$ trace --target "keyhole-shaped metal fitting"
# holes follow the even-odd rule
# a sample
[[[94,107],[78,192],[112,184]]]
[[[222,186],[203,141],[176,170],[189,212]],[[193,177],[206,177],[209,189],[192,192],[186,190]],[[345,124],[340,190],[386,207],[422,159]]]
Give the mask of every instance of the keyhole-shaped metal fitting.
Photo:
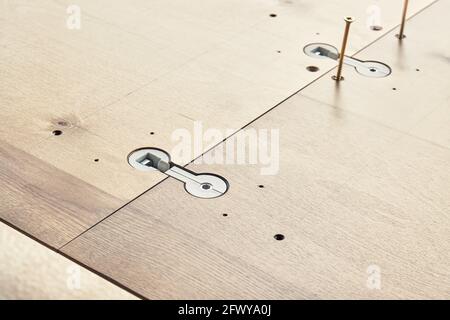
[[[377,78],[381,78],[386,77],[390,75],[392,71],[390,67],[382,62],[374,61],[364,61],[348,56],[343,56],[343,63],[350,66],[354,67],[358,73],[367,77]],[[338,50],[334,47],[328,44],[318,43],[314,43],[306,46],[303,50],[305,54],[313,58],[326,59],[338,60],[340,56]]]
[[[128,157],[128,163],[137,170],[144,171],[152,171],[156,170],[161,172],[184,183],[185,190],[192,195],[201,198],[216,198],[225,194],[229,188],[229,184],[226,179],[217,175],[209,173],[204,173],[198,174],[171,162],[169,154],[163,150],[156,148],[140,148],[130,153]]]

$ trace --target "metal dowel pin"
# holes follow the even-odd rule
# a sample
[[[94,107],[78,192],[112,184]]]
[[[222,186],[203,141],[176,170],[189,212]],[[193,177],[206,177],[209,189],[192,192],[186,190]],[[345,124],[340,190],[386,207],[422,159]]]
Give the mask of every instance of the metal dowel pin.
[[[344,20],[346,23],[342,46],[341,50],[339,54],[339,62],[337,74],[331,78],[336,81],[340,81],[344,79],[342,76],[342,71],[345,54],[346,49],[347,45],[350,28],[351,23],[352,23],[356,20],[352,17],[346,17]]]
[[[400,40],[406,38],[405,34],[404,33],[406,21],[407,13],[408,8],[409,0],[404,0],[404,4],[403,8],[402,19],[400,28],[400,32],[395,36]]]

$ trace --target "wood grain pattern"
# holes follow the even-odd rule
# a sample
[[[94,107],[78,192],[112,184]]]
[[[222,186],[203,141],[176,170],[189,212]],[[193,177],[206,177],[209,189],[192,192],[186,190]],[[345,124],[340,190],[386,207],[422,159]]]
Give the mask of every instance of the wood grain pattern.
[[[121,206],[121,201],[75,177],[71,176],[40,160],[4,142],[0,142],[0,191],[1,195],[0,210],[0,218],[7,221],[13,225],[53,247],[58,248]]]
[[[304,98],[296,97],[257,122],[257,128],[266,128],[282,123],[286,131],[282,136],[280,173],[275,176],[260,176],[260,167],[242,166],[198,165],[191,168],[198,172],[213,172],[224,176],[230,181],[231,189],[224,197],[211,201],[196,199],[180,189],[179,182],[169,179],[65,247],[63,251],[152,299],[169,298],[315,298],[449,298],[448,244],[450,239],[448,216],[450,205],[447,191],[450,187],[447,167],[450,163],[450,152],[379,126],[356,116],[335,113],[335,109]],[[256,270],[272,278],[269,291],[260,292],[258,288],[261,279],[251,278],[241,284],[236,291],[229,289],[226,271],[243,265],[243,274],[254,275]],[[366,286],[367,268],[372,265],[380,266],[382,273],[382,290],[369,290]],[[287,237],[283,242],[274,241],[273,236],[280,233]],[[283,295],[273,292],[274,288],[283,288]],[[207,276],[202,272],[207,265]],[[211,253],[227,258],[220,259]],[[197,249],[203,254],[200,258]]]
[[[29,299],[38,300],[49,299],[53,300],[82,299],[96,299],[137,300],[135,296],[129,293],[53,251],[45,247],[26,236],[1,223],[0,224],[0,299],[17,300]]]
[[[34,196],[27,200],[25,189],[10,190],[6,203],[13,201],[16,211],[33,212],[33,217],[19,220],[9,213],[3,213],[4,218],[40,239],[55,245],[90,226],[101,217],[138,196],[163,179],[162,173],[142,174],[132,170],[125,160],[129,152],[145,144],[170,150],[177,144],[170,138],[173,131],[182,127],[192,132],[193,121],[200,120],[205,127],[238,129],[321,75],[306,71],[306,66],[316,63],[300,52],[305,44],[316,41],[339,43],[342,35],[342,17],[351,13],[362,21],[352,31],[352,41],[348,52],[360,50],[398,23],[399,6],[388,0],[378,1],[383,13],[383,32],[371,31],[364,22],[369,16],[368,8],[373,1],[280,1],[196,0],[78,1],[81,11],[81,30],[70,30],[65,26],[69,15],[66,10],[73,2],[64,0],[20,1],[2,1],[0,13],[0,105],[0,140],[27,153],[29,157],[61,175],[66,172],[70,181],[53,181],[54,186],[48,190],[66,189],[73,177],[97,190],[102,190],[102,200],[95,203],[88,197],[89,204],[68,220],[69,230],[54,229],[63,219],[46,208],[47,202]],[[42,178],[37,171],[17,171],[16,162],[9,162],[4,169],[21,175],[22,183],[35,182]],[[430,4],[432,0],[417,0],[411,4],[410,16]],[[50,199],[65,204],[73,202],[72,194],[62,193]],[[321,64],[322,72],[334,66],[333,60]],[[190,160],[201,154],[206,148],[194,151]],[[174,161],[180,164],[189,162],[174,157]],[[55,129],[63,133],[58,136],[51,135]],[[115,200],[106,204],[108,195]],[[62,212],[74,210],[63,206]],[[27,209],[31,200],[34,210]],[[89,194],[89,188],[79,194]]]
[[[285,2],[237,1],[140,1],[131,2],[121,1],[78,1],[82,14],[81,30],[68,30],[65,25],[69,1],[47,1],[33,3],[22,1],[6,2],[2,15],[4,58],[0,63],[3,81],[0,85],[4,125],[0,130],[0,138],[63,170],[121,199],[130,200],[162,179],[158,174],[145,178],[134,175],[124,161],[128,153],[135,148],[148,144],[170,150],[176,145],[170,134],[177,128],[192,130],[192,121],[201,120],[206,128],[240,128],[316,78],[319,74],[306,71],[306,65],[317,63],[300,52],[307,43],[321,41],[336,44],[340,42],[342,31],[342,17],[351,13],[362,20],[352,31],[352,42],[348,52],[356,52],[397,24],[399,8],[390,1],[380,1],[385,31],[377,32],[371,30],[364,24],[371,1],[294,1],[290,4]],[[433,1],[421,0],[412,2],[411,15]],[[55,129],[64,131],[56,143],[50,133]],[[98,157],[106,166],[92,166],[91,161]],[[332,68],[334,61],[322,64],[322,71]],[[149,137],[149,132],[156,132],[155,137]],[[192,154],[193,159],[204,150]]]
[[[308,93],[296,95],[253,123],[248,129],[280,128],[280,172],[275,176],[261,176],[261,166],[217,165],[196,164],[188,167],[198,172],[213,172],[227,178],[232,186],[226,196],[208,201],[195,198],[180,189],[180,183],[169,178],[62,249],[66,253],[152,299],[177,298],[376,298],[428,298],[448,299],[450,295],[450,225],[449,221],[450,201],[448,194],[450,187],[450,150],[415,137],[399,128],[391,128],[369,115],[377,108],[385,110],[386,119],[393,121],[401,119],[389,114],[389,109],[405,113],[405,123],[410,121],[409,109],[400,104],[398,96],[386,94],[383,88],[389,88],[394,80],[387,78],[368,81],[354,76],[346,69],[346,80],[338,90],[330,87],[331,79],[325,77],[308,88]],[[421,104],[414,85],[405,85],[411,78],[410,67],[402,67],[402,60],[391,63],[397,81],[403,81],[403,95],[413,109]],[[408,23],[409,31],[417,30],[417,25],[430,25],[437,13],[446,11],[449,2],[438,2]],[[435,110],[448,96],[448,91],[442,90],[448,79],[440,87],[429,92],[429,110]],[[372,289],[367,285],[372,267],[380,268],[381,289]],[[339,105],[318,94],[327,91],[345,93],[345,105]],[[393,32],[378,42],[370,55],[390,47],[393,40]],[[416,81],[425,83],[431,74],[424,71]],[[359,104],[365,113],[345,108]],[[409,50],[419,49],[422,43],[412,42],[410,46]],[[275,241],[274,234],[285,234],[284,241]],[[442,44],[430,44],[428,48],[432,52]],[[359,82],[366,82],[366,89],[360,88]],[[380,98],[380,103],[374,103],[374,95]],[[316,92],[317,96],[308,97],[310,92]],[[351,96],[349,86],[354,88]]]

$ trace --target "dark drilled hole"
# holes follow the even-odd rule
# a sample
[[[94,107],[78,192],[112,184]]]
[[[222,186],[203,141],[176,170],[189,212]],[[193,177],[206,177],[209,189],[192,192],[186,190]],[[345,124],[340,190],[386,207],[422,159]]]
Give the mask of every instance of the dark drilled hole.
[[[383,27],[378,25],[373,25],[375,26],[371,26],[370,29],[374,31],[380,31],[384,28]]]
[[[310,72],[318,72],[320,69],[316,66],[308,66],[306,69]]]
[[[56,136],[62,135],[63,132],[60,130],[55,130],[51,133]]]
[[[280,241],[284,240],[285,238],[286,237],[282,234],[277,234],[274,236],[275,240]]]

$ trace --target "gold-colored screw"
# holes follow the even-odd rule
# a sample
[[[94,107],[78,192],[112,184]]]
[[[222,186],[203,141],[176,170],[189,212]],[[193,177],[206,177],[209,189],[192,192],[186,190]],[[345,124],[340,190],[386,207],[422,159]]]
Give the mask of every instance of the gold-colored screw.
[[[410,0],[404,0],[404,4],[403,8],[402,19],[400,30],[400,33],[395,36],[400,40],[401,40],[407,37],[404,34],[405,27],[406,21],[407,12],[409,1]]]
[[[344,79],[342,76],[342,70],[345,54],[348,39],[350,28],[351,23],[355,21],[356,20],[352,17],[347,17],[343,20],[347,23],[346,24],[342,46],[339,56],[339,63],[338,68],[337,75],[332,77],[332,79],[336,81],[340,81]]]

